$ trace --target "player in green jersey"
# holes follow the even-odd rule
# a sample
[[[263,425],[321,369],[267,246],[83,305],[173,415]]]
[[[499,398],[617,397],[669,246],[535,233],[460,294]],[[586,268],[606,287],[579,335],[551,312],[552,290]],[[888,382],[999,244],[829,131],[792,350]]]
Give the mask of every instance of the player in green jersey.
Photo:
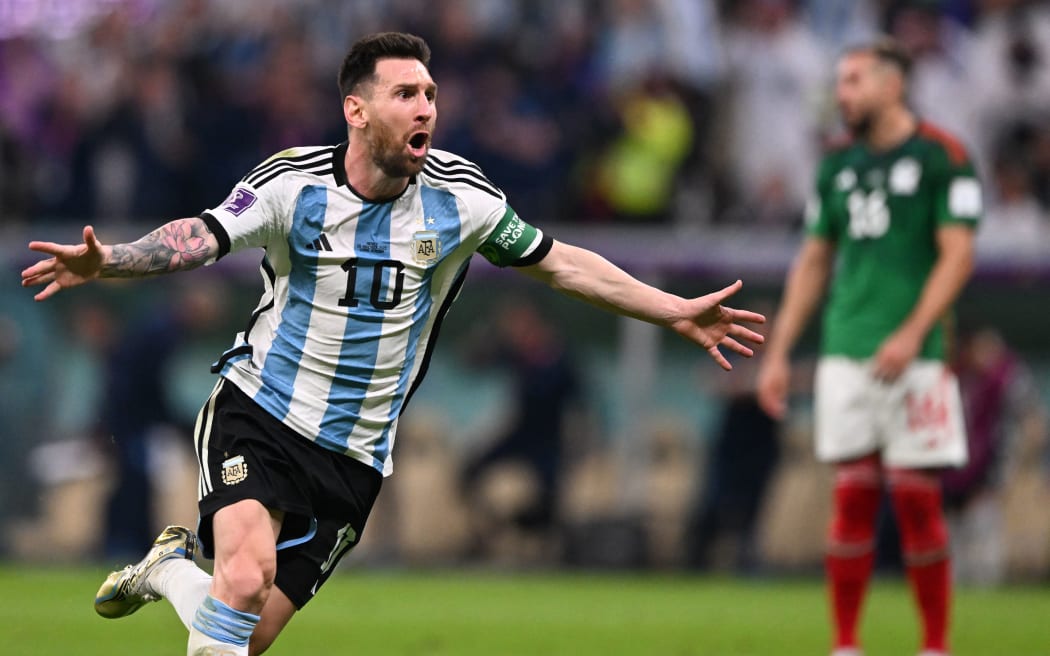
[[[806,237],[789,276],[758,378],[759,403],[775,418],[784,417],[790,372],[789,354],[830,281],[815,385],[817,457],[835,465],[834,503],[825,562],[835,626],[834,656],[860,655],[856,626],[874,560],[875,527],[883,483],[887,484],[901,534],[902,550],[923,626],[922,656],[946,655],[950,591],[947,530],[941,508],[938,468],[963,465],[968,455],[956,380],[945,364],[945,325],[952,305],[973,270],[973,233],[982,210],[981,189],[965,150],[953,137],[920,120],[905,104],[909,59],[893,41],[881,41],[846,51],[838,63],[836,93],[841,115],[853,139],[828,154],[820,165],[814,198],[807,210]]]

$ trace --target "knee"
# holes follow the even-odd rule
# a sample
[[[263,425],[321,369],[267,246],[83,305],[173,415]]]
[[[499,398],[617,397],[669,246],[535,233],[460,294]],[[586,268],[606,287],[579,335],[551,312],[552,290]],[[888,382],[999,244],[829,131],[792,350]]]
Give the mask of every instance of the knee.
[[[836,471],[834,493],[834,510],[830,531],[830,540],[835,543],[852,544],[869,543],[874,535],[877,516],[881,499],[881,481],[877,463],[868,459],[847,465],[839,466]]]
[[[939,482],[935,476],[921,472],[904,472],[891,472],[890,489],[895,515],[900,531],[905,555],[940,552],[946,547],[948,539],[948,531],[942,508]]]
[[[238,553],[232,555],[221,563],[216,561],[214,584],[222,596],[230,600],[226,602],[236,608],[258,613],[264,603],[273,585],[276,572],[276,558],[265,554]]]

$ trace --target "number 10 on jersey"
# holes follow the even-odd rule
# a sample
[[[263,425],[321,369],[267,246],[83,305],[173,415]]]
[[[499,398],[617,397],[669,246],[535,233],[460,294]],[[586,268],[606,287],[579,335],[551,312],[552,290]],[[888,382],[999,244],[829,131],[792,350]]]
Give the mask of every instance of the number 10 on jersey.
[[[376,262],[373,266],[371,287],[368,301],[375,308],[381,310],[388,310],[394,308],[400,303],[402,296],[405,276],[404,272],[405,266],[401,261],[387,259]],[[341,265],[342,269],[347,272],[346,295],[337,301],[340,306],[352,308],[358,307],[359,303],[357,296],[358,258],[350,258]],[[387,270],[391,270],[393,282],[392,291],[388,285],[384,288],[387,274]]]

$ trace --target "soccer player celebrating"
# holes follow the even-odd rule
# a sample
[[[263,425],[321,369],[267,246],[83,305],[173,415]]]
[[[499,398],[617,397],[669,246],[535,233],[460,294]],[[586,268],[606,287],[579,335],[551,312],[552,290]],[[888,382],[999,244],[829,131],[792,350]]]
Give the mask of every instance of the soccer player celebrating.
[[[130,244],[102,245],[91,227],[84,227],[82,245],[31,242],[29,248],[52,256],[24,270],[23,285],[45,285],[37,300],[96,278],[142,276],[192,269],[247,247],[262,247],[263,294],[245,329],[213,367],[221,379],[199,413],[195,439],[199,463],[199,537],[183,527],[166,528],[142,561],[109,575],[96,596],[95,609],[104,617],[122,617],[159,598],[169,599],[189,631],[188,654],[259,654],[266,650],[293,615],[314,596],[342,557],[358,542],[384,476],[392,472],[391,456],[398,419],[425,373],[442,320],[461,287],[472,254],[477,251],[496,266],[513,266],[558,290],[609,311],[666,326],[705,349],[722,368],[731,368],[719,346],[748,357],[763,338],[740,322],[763,322],[762,315],[721,305],[742,286],[740,282],[699,298],[683,299],[641,283],[596,254],[558,242],[522,220],[476,165],[451,153],[431,149],[438,90],[428,71],[429,47],[417,36],[384,32],[358,40],[345,57],[338,78],[349,140],[334,147],[292,148],[275,155],[247,174],[222,204],[195,217],[175,220]],[[192,563],[198,547],[214,559],[214,578]]]
[[[981,212],[981,189],[964,148],[953,138],[915,116],[905,103],[909,58],[890,40],[846,51],[838,63],[836,91],[840,112],[854,139],[829,153],[820,165],[814,198],[807,212],[807,236],[787,278],[785,292],[758,376],[758,392],[763,409],[776,418],[785,416],[790,352],[832,277],[823,324],[821,355],[815,380],[816,452],[819,459],[835,463],[834,504],[825,563],[836,633],[834,656],[858,656],[857,622],[873,565],[876,519],[883,482],[888,488],[900,531],[904,558],[923,626],[922,656],[946,655],[950,589],[947,530],[941,508],[938,468],[963,465],[967,456],[960,398],[955,378],[945,365],[947,315],[973,269],[973,233]]]

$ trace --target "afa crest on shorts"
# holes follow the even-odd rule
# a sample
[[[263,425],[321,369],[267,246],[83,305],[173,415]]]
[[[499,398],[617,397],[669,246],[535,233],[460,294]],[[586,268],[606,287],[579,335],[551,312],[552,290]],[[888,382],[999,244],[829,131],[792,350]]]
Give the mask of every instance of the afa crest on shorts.
[[[248,468],[247,464],[242,456],[236,456],[223,461],[221,474],[223,483],[228,486],[236,485],[246,479],[248,474]]]
[[[440,237],[438,232],[431,230],[418,231],[413,234],[412,249],[414,261],[419,264],[428,265],[437,261],[441,251]]]

